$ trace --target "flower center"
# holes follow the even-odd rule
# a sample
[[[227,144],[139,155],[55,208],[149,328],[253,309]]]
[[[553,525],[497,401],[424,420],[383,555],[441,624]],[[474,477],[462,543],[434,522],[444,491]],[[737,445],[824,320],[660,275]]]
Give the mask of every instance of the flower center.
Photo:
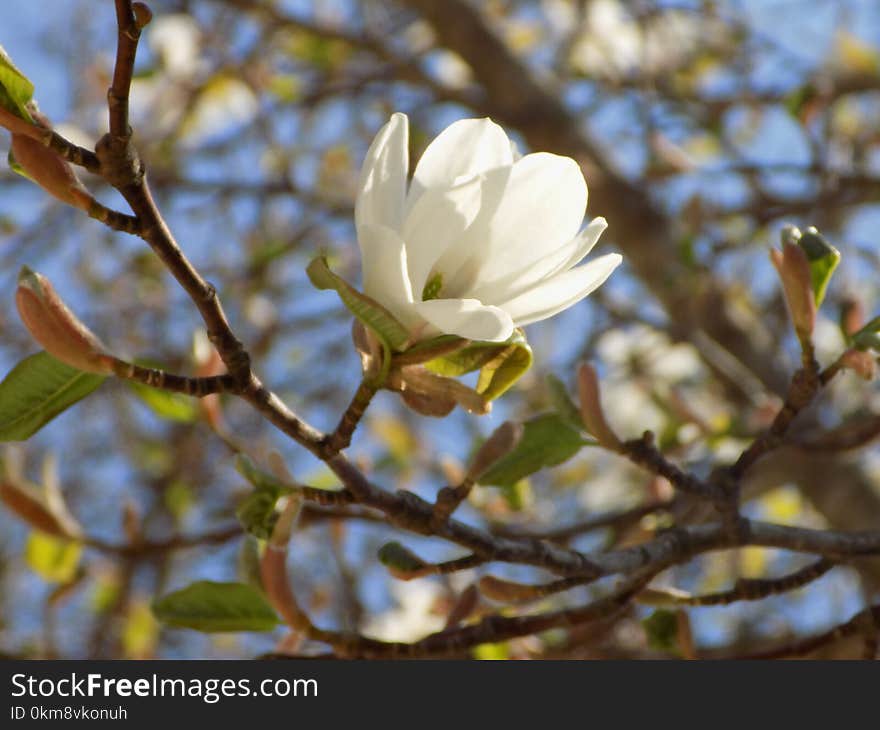
[[[422,301],[427,301],[437,299],[440,297],[443,283],[443,274],[438,272],[429,277],[423,289],[422,296]]]

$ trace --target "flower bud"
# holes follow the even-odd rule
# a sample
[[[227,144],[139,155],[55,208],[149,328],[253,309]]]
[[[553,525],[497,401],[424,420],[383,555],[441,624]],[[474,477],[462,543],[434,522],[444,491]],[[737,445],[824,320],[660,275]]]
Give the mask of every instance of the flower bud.
[[[394,577],[403,580],[409,580],[423,575],[425,570],[430,567],[427,563],[399,542],[393,541],[383,545],[378,552],[378,557],[380,561]]]
[[[13,133],[11,147],[14,160],[30,178],[47,192],[65,203],[87,211],[91,205],[92,198],[78,179],[69,163],[40,142],[27,136]]]
[[[54,510],[46,502],[45,498],[35,489],[13,481],[0,481],[0,501],[26,523],[31,527],[47,534],[63,538],[79,537],[80,533],[80,528],[73,518],[66,511]]]
[[[468,412],[483,415],[491,411],[491,404],[479,393],[453,379],[436,375],[417,365],[402,367],[391,372],[387,387],[400,393],[406,404],[422,415],[441,417],[447,415],[457,404]]]
[[[132,8],[136,24],[139,29],[142,29],[151,22],[153,15],[149,7],[144,2],[134,2]]]
[[[848,369],[853,371],[866,381],[871,381],[876,377],[877,371],[877,363],[874,356],[868,351],[853,348],[846,351],[841,357],[841,363],[844,369]]]
[[[523,428],[522,424],[506,421],[493,432],[484,444],[480,448],[472,460],[466,477],[476,482],[488,469],[505,456],[516,446],[523,434]]]
[[[539,587],[532,585],[505,580],[492,575],[486,575],[481,578],[478,585],[481,593],[489,599],[500,602],[510,602],[514,603],[530,601],[540,597]]]
[[[79,370],[104,375],[112,375],[114,358],[106,353],[102,343],[66,306],[48,280],[40,274],[23,267],[19,275],[16,302],[21,319],[32,336],[47,352],[66,364]]]
[[[604,447],[610,450],[619,451],[622,445],[620,440],[612,430],[605,417],[601,403],[599,383],[595,369],[589,363],[582,363],[578,373],[578,390],[582,420],[588,431]]]
[[[861,301],[853,298],[847,298],[843,303],[841,308],[840,323],[841,328],[845,335],[850,337],[856,334],[864,325],[865,314],[863,305]]]
[[[69,163],[31,134],[32,129],[28,129],[28,134],[12,131],[11,152],[15,162],[26,175],[46,191],[63,202],[88,212],[93,202],[93,198],[78,178],[73,168]],[[49,121],[34,109],[30,111],[37,123],[30,127],[50,129]]]
[[[795,329],[799,337],[810,338],[815,326],[817,309],[813,291],[809,260],[804,250],[799,246],[786,241],[783,245],[783,250],[772,249],[770,253],[772,262],[782,281],[786,300]]]
[[[479,604],[479,593],[475,584],[471,584],[460,594],[447,615],[445,627],[447,629],[453,628],[459,625],[469,617],[477,608]]]

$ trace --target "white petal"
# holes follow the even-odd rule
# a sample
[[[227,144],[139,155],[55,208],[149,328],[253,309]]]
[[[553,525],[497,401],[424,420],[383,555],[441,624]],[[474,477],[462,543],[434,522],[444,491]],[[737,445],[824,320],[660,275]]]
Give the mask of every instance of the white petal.
[[[402,223],[408,170],[408,120],[405,114],[395,113],[390,120],[377,134],[367,153],[361,172],[355,209],[355,219],[358,226],[372,224],[384,225],[394,230],[399,230]]]
[[[623,258],[618,254],[608,254],[579,267],[567,271],[545,280],[537,286],[511,299],[498,305],[506,311],[519,327],[548,318],[571,306],[587,296],[601,285],[621,262]]]
[[[527,261],[518,269],[502,279],[497,279],[490,283],[477,286],[471,293],[474,297],[488,303],[493,303],[499,299],[509,300],[526,290],[535,286],[545,279],[570,269],[578,264],[593,248],[608,224],[604,218],[599,217],[592,220],[588,226],[573,239],[563,246],[535,261]]]
[[[512,165],[513,158],[509,139],[502,128],[487,118],[459,120],[448,127],[429,144],[415,168],[410,195],[411,206],[424,190],[434,187],[452,187],[462,178],[480,174],[495,168]]]
[[[422,323],[413,307],[413,296],[408,273],[406,249],[403,240],[395,231],[380,225],[360,225],[358,229],[358,238],[362,252],[363,292],[384,306],[404,325],[411,328]]]
[[[481,190],[479,177],[471,179],[450,189],[436,188],[428,189],[416,202],[407,214],[403,225],[402,236],[406,244],[410,279],[414,296],[419,299],[432,268],[442,254],[458,239],[472,222],[480,210]]]
[[[557,267],[547,274],[549,276],[569,269],[579,264],[593,248],[601,235],[608,227],[607,220],[603,217],[596,217],[588,225],[571,243],[563,247],[562,251],[569,254],[568,260],[559,262]]]
[[[574,238],[583,223],[587,200],[587,189],[581,169],[573,159],[546,153],[534,153],[524,157],[513,165],[507,178],[500,175],[501,170],[487,174],[484,183],[484,198],[480,214],[466,233],[445,256],[439,267],[445,270],[470,258],[475,270],[470,272],[471,282],[461,279],[457,282],[461,287],[491,285],[561,247]],[[470,289],[464,288],[454,293],[459,296],[471,296]]]
[[[422,317],[443,333],[457,335],[471,340],[501,342],[507,340],[513,333],[513,323],[509,315],[499,307],[486,306],[474,299],[436,299],[424,302],[416,302],[415,307]]]
[[[492,222],[502,202],[513,167],[495,168],[479,177],[480,191],[480,205],[478,214],[472,223],[453,245],[446,250],[437,262],[435,268],[444,274],[444,290],[450,298],[469,296],[469,291],[474,288],[481,269],[486,262],[489,253]]]

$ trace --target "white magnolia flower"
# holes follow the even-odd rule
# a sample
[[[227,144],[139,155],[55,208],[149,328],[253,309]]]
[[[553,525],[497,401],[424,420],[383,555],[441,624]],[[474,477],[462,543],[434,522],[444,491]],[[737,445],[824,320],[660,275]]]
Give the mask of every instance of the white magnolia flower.
[[[587,188],[580,167],[570,158],[540,152],[519,157],[503,129],[488,119],[467,119],[453,123],[427,147],[408,186],[408,118],[397,112],[381,130],[370,147],[361,174],[355,214],[358,239],[362,256],[364,292],[384,306],[421,340],[442,333],[483,341],[503,341],[511,337],[514,328],[548,318],[580,301],[602,284],[622,259],[618,254],[608,254],[576,268],[608,224],[597,217],[581,232],[587,201]]]

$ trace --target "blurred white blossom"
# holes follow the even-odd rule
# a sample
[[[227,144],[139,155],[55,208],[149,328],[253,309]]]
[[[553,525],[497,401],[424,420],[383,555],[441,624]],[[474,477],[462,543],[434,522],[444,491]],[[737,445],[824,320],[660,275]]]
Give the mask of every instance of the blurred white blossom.
[[[204,57],[202,33],[195,20],[185,14],[173,14],[157,18],[148,27],[146,37],[156,61],[156,68],[148,75],[135,78],[132,83],[131,112],[139,127],[149,128],[157,139],[178,130],[183,145],[193,146],[209,138],[252,121],[258,110],[258,95],[242,80],[227,73],[211,75],[209,65]]]
[[[410,582],[394,581],[389,587],[397,606],[371,618],[364,628],[364,634],[386,641],[412,642],[443,628],[444,617],[431,611],[442,596],[442,587],[430,581],[419,580]]]
[[[699,52],[720,47],[729,41],[729,30],[720,19],[678,9],[669,9],[655,12],[643,18],[638,18],[619,0],[594,0],[588,5],[581,32],[571,49],[571,64],[580,71],[589,74],[612,78],[616,78],[638,70],[656,74],[667,72],[680,67]]]

